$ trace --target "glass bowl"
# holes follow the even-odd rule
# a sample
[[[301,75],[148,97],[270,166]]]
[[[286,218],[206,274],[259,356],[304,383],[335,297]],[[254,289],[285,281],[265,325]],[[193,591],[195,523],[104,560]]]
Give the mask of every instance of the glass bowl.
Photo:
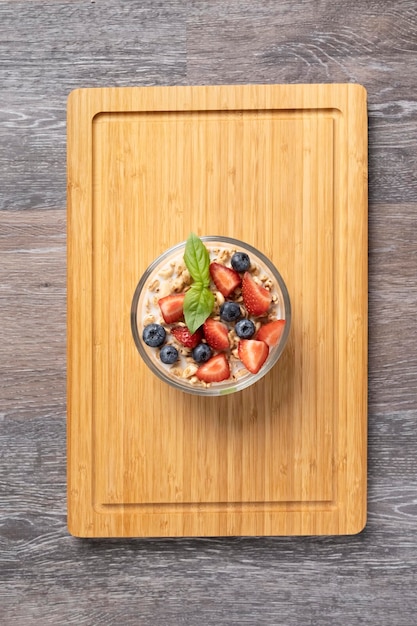
[[[194,365],[190,358],[186,361],[184,356],[180,356],[180,361],[171,365],[166,365],[159,359],[159,349],[150,347],[142,339],[143,327],[152,322],[160,323],[168,330],[165,343],[172,343],[172,337],[169,333],[169,324],[164,323],[157,300],[173,292],[173,287],[181,290],[181,279],[177,275],[177,268],[187,274],[183,258],[186,242],[182,242],[172,247],[154,260],[141,277],[134,292],[131,308],[131,325],[133,338],[139,353],[150,370],[163,381],[175,388],[187,393],[203,396],[220,396],[240,391],[255,383],[265,376],[277,362],[283,351],[289,335],[291,320],[291,308],[289,295],[284,280],[272,262],[261,252],[250,245],[236,239],[222,236],[202,236],[201,239],[209,251],[211,261],[220,259],[226,265],[230,267],[230,255],[236,251],[244,252],[249,255],[251,263],[251,272],[262,278],[267,277],[272,284],[271,291],[274,297],[270,311],[274,319],[285,319],[284,329],[277,345],[270,348],[267,359],[258,372],[253,374],[244,370],[240,361],[232,356],[231,351],[226,351],[226,355],[232,366],[232,377],[221,382],[203,383],[197,380],[195,375],[187,378],[183,377],[184,369],[190,364]],[[251,318],[255,321],[269,321],[265,318]],[[213,282],[211,288],[217,292]]]

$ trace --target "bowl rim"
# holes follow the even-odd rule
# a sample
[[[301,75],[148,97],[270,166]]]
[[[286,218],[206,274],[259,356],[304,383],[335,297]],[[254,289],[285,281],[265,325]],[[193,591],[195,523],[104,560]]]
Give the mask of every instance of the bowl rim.
[[[206,235],[198,237],[205,243],[214,243],[229,244],[235,247],[240,247],[260,260],[272,273],[279,286],[282,296],[286,323],[279,344],[273,348],[274,352],[273,358],[267,360],[258,373],[241,380],[229,381],[222,381],[214,386],[206,387],[195,387],[189,383],[164,373],[164,368],[158,368],[148,354],[142,344],[142,340],[139,333],[137,321],[137,311],[140,295],[149,277],[165,258],[173,255],[186,246],[186,240],[178,243],[166,250],[153,260],[143,273],[137,284],[132,298],[130,315],[131,329],[135,345],[144,362],[157,377],[170,386],[189,394],[205,397],[212,397],[226,395],[238,392],[254,384],[264,377],[278,361],[282,354],[286,345],[290,331],[292,318],[291,302],[286,284],[277,268],[268,257],[255,247],[241,240],[221,235]]]

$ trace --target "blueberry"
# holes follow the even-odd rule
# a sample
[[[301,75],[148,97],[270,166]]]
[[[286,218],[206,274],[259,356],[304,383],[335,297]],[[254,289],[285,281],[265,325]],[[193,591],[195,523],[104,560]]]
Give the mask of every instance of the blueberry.
[[[148,346],[153,347],[158,347],[162,345],[165,341],[166,333],[165,329],[160,325],[155,323],[151,323],[144,328],[142,336],[144,341]]]
[[[232,268],[241,273],[248,271],[250,267],[250,259],[247,253],[241,252],[237,252],[232,255],[231,261]]]
[[[207,344],[203,343],[199,343],[192,351],[192,356],[194,360],[198,363],[203,363],[207,361],[208,361],[212,354],[212,352],[210,348]]]
[[[240,338],[247,339],[253,336],[255,332],[255,327],[254,323],[250,320],[246,319],[243,319],[236,323],[235,329],[236,333]]]
[[[238,320],[241,316],[241,312],[239,304],[232,302],[224,302],[220,308],[220,318],[227,322],[232,322]]]
[[[177,361],[179,356],[178,351],[174,346],[170,345],[166,345],[161,348],[160,353],[160,358],[163,363],[168,364],[172,364]]]

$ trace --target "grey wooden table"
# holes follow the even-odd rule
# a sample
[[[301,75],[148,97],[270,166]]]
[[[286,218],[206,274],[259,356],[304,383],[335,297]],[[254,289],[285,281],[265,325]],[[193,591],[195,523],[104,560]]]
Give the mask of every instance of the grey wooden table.
[[[414,626],[417,622],[417,315],[417,4],[415,0],[298,0],[131,0],[0,0],[0,614],[0,625],[182,625],[254,624]],[[360,82],[368,89],[369,107],[369,513],[366,530],[354,537],[254,538],[155,540],[78,540],[69,535],[66,528],[65,280],[66,264],[66,97],[75,87],[192,84],[283,83],[287,82]]]

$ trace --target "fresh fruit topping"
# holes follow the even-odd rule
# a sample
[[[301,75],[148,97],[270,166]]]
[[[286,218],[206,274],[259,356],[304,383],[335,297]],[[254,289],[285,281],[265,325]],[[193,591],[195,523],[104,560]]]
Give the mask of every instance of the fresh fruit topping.
[[[214,295],[209,287],[210,283],[210,277],[209,266],[210,262],[209,253],[203,242],[192,232],[187,239],[184,255],[184,261],[191,276],[194,282],[186,294],[184,304],[184,316],[186,324],[189,329],[193,333],[201,326],[211,313],[214,307]]]
[[[242,273],[249,270],[250,266],[250,259],[247,253],[241,252],[237,252],[232,255],[231,262],[232,267],[238,272]]]
[[[272,298],[271,293],[265,288],[255,282],[252,276],[249,272],[246,272],[243,277],[242,284],[242,294],[245,307],[249,314],[256,316],[263,315],[269,308]]]
[[[163,326],[155,323],[152,323],[144,327],[142,335],[144,343],[151,347],[157,347],[161,346],[164,342],[166,337],[166,332]]]
[[[203,326],[204,335],[209,346],[215,350],[219,350],[220,351],[229,349],[228,328],[223,324],[219,321],[215,320],[212,318],[208,318]]]
[[[277,345],[282,335],[285,325],[285,320],[276,320],[266,324],[261,327],[256,335],[255,340],[263,341],[270,347]]]
[[[218,354],[211,358],[205,363],[199,367],[196,373],[197,378],[207,383],[220,382],[230,377],[230,369],[228,361],[224,354]]]
[[[166,323],[174,323],[182,319],[183,315],[183,307],[184,303],[185,293],[169,295],[168,296],[161,298],[158,302],[163,318]]]
[[[250,320],[246,319],[242,319],[236,323],[235,328],[236,333],[240,338],[247,339],[251,338],[254,334],[256,329],[255,324]]]
[[[192,354],[193,359],[198,363],[203,363],[209,360],[212,355],[212,351],[207,343],[200,343],[193,349]]]
[[[258,372],[268,357],[269,349],[268,345],[265,342],[252,339],[241,339],[238,345],[238,354],[240,359],[248,371],[254,374]]]
[[[161,348],[160,353],[160,358],[163,363],[168,364],[172,364],[178,360],[179,356],[178,350],[173,346],[171,345],[166,345]]]
[[[241,283],[241,279],[238,273],[233,269],[216,262],[212,262],[209,267],[210,273],[217,289],[221,292],[223,296],[228,297]]]
[[[241,316],[241,312],[239,304],[232,302],[224,302],[220,308],[220,318],[227,322],[232,322],[238,320]]]
[[[201,342],[202,338],[202,332],[199,328],[195,333],[191,333],[187,327],[183,326],[178,326],[171,329],[171,333],[179,343],[188,348],[193,348],[197,346]]]

